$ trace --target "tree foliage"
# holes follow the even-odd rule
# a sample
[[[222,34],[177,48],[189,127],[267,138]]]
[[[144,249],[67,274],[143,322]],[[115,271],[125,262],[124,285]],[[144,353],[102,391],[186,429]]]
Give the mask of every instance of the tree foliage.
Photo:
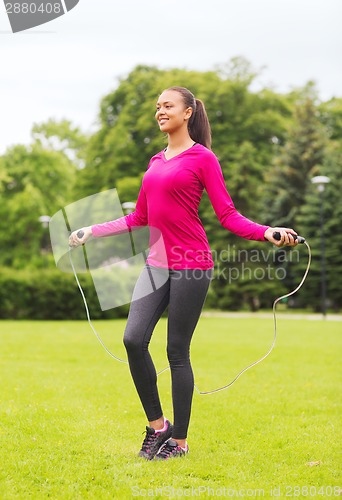
[[[57,138],[66,141],[68,126],[67,122],[60,123],[60,128],[56,122],[51,121],[46,124],[37,125],[33,127],[33,143],[29,146],[17,145],[8,149],[0,159],[0,191],[1,195],[0,216],[1,248],[0,261],[1,265],[10,265],[16,267],[24,267],[30,265],[43,265],[42,251],[46,250],[48,245],[46,231],[39,220],[41,216],[46,215],[50,216],[66,204],[71,202],[77,169],[75,161],[76,153],[82,142],[81,133],[76,147],[76,135],[74,136],[72,145],[74,153],[73,160],[69,157],[66,144],[62,147],[57,147]],[[56,140],[52,143],[53,136]]]
[[[317,109],[312,100],[308,99],[304,102],[296,105],[294,112],[293,123],[290,128],[285,142],[279,149],[278,154],[274,157],[273,166],[266,178],[268,187],[266,191],[267,197],[272,198],[272,203],[267,209],[266,221],[270,224],[277,224],[292,227],[297,226],[297,215],[302,204],[311,178],[319,172],[324,159],[327,137],[326,130],[319,120]]]

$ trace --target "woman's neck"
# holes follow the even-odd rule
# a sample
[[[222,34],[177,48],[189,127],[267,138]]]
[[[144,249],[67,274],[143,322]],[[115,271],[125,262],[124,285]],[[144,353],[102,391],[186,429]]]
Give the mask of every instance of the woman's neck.
[[[168,145],[167,150],[170,151],[174,151],[185,150],[192,146],[194,142],[191,138],[189,134],[187,129],[185,130],[181,130],[174,133],[168,135]]]

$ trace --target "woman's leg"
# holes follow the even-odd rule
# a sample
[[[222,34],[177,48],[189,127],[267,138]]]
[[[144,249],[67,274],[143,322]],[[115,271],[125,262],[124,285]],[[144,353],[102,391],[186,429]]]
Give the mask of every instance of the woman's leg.
[[[192,270],[170,271],[170,297],[168,319],[168,343],[167,350],[172,379],[172,391],[174,414],[174,421],[173,438],[183,443],[186,438],[190,417],[194,383],[192,368],[190,362],[190,342],[201,312],[213,274],[213,269],[205,270]]]
[[[137,281],[134,291],[124,335],[124,343],[127,351],[129,364],[133,380],[148,420],[152,422],[161,418],[163,414],[158,393],[157,384],[157,376],[155,368],[148,349],[150,340],[155,326],[169,302],[169,291],[170,286],[168,270],[158,270],[157,268],[145,267]]]

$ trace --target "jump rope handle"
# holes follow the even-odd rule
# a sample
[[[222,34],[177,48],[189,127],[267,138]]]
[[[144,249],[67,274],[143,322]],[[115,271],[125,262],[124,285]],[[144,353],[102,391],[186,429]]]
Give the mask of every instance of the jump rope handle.
[[[305,238],[301,236],[297,235],[295,235],[291,233],[294,239],[297,240],[299,244],[303,244],[305,242]],[[280,241],[281,237],[280,232],[277,231],[273,233],[273,238],[278,241]],[[81,237],[80,235],[79,237]],[[78,233],[77,234],[78,236]]]
[[[79,230],[77,233],[77,237],[81,239],[84,235],[84,231],[83,230]]]

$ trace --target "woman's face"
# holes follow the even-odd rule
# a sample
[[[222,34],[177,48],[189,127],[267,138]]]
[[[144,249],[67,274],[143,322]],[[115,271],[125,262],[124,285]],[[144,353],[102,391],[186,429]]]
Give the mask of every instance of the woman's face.
[[[182,95],[178,92],[173,90],[166,90],[159,97],[156,107],[157,108],[155,117],[159,125],[160,130],[165,133],[171,133],[185,126],[185,128],[192,113],[192,108],[185,108],[185,107]]]

